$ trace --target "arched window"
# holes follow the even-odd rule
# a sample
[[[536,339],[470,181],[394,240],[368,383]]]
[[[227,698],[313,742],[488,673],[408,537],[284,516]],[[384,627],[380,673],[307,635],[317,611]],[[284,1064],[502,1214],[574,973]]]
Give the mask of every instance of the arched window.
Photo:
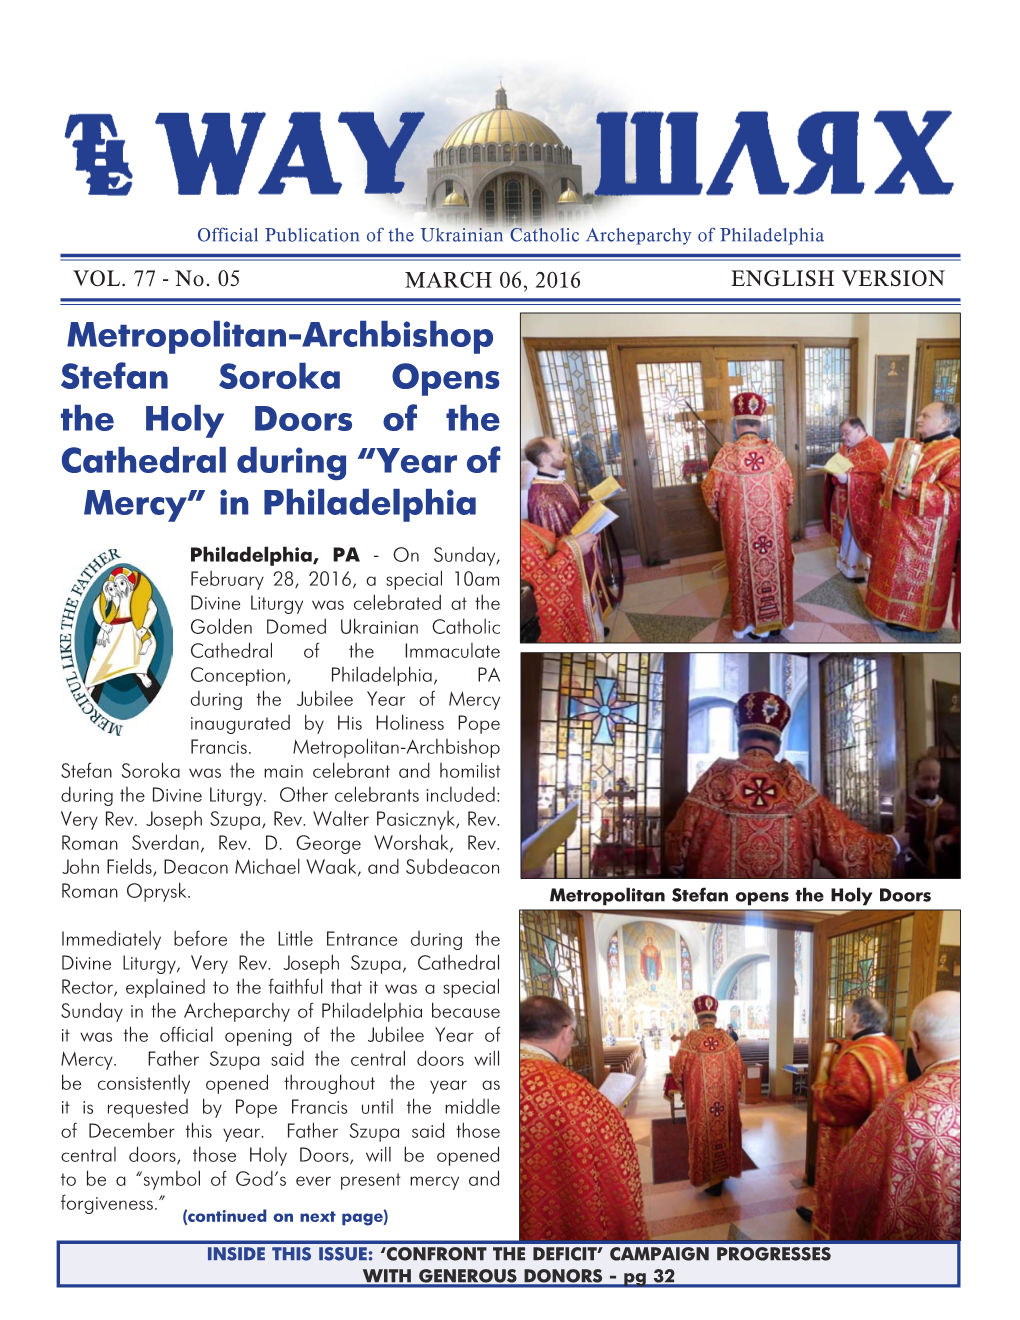
[[[523,219],[523,194],[520,181],[516,179],[506,179],[504,187],[504,213],[507,223],[514,224],[520,224]]]
[[[526,144],[518,145],[517,154],[518,161],[522,162],[526,162],[528,158],[528,150]]]
[[[487,147],[487,160],[494,163],[497,159],[497,149],[495,144],[490,143]]]
[[[542,220],[543,200],[541,189],[533,188],[531,195],[531,203],[532,221],[539,222]]]
[[[513,160],[512,147],[510,143],[504,143],[502,152],[503,160],[508,162]]]
[[[495,192],[493,188],[486,188],[484,195],[484,220],[487,225],[491,225],[495,223]]]
[[[480,163],[482,158],[481,151],[481,147],[479,144],[475,144],[472,148],[472,163]]]
[[[540,145],[536,144],[532,146],[532,161],[540,162],[542,158],[542,149]]]
[[[770,996],[770,961],[768,953],[744,959],[726,979],[726,983],[719,986],[718,998],[725,1000],[756,1001],[768,1003]]]
[[[456,163],[456,152],[454,148],[450,148],[448,152],[448,164],[452,166]]]
[[[562,160],[562,151],[561,147],[555,147],[555,161],[559,164]]]
[[[459,150],[459,164],[467,164],[467,148],[462,146]]]
[[[553,159],[553,150],[551,146],[546,146],[544,150],[545,157],[545,161],[551,163]]]

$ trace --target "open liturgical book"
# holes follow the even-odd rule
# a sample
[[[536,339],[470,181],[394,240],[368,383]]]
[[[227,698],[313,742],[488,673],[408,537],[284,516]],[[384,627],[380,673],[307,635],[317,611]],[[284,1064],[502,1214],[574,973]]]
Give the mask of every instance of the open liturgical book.
[[[618,515],[608,509],[601,502],[597,501],[591,504],[579,520],[571,529],[571,535],[577,536],[587,532],[599,533],[618,519]]]
[[[619,1109],[625,1108],[638,1084],[639,1078],[632,1074],[609,1072],[598,1089]]]
[[[521,868],[524,873],[538,870],[574,832],[577,826],[580,803],[578,799],[568,805],[565,810],[523,842]]]
[[[589,489],[588,496],[591,501],[605,501],[620,493],[623,489],[615,477],[609,476],[597,485]]]
[[[841,476],[853,470],[853,464],[849,458],[837,452],[831,456],[825,464],[815,464],[810,466],[815,470],[825,471],[833,476]]]

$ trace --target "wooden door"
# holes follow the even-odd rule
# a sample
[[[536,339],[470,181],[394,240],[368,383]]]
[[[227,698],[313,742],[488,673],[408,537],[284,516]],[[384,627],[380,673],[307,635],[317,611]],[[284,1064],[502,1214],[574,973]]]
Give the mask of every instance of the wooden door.
[[[721,439],[719,419],[722,393],[715,382],[716,365],[709,346],[696,344],[632,346],[616,345],[622,385],[622,428],[625,462],[629,462],[639,513],[643,557],[646,564],[664,563],[674,558],[721,551],[719,528],[705,507],[700,488],[717,448],[707,433],[709,427]],[[698,412],[707,426],[693,415]]]
[[[823,1045],[829,1037],[842,1037],[845,1008],[859,995],[871,995],[887,1006],[890,1022],[889,1033],[903,1051],[906,1047],[906,1033],[914,1006],[935,989],[941,911],[877,910],[841,913],[815,925],[812,935],[812,975],[809,1079],[817,1077]],[[814,1182],[817,1129],[813,1107],[809,1105],[806,1162],[807,1181]]]
[[[798,386],[797,349],[791,345],[785,347],[774,344],[741,344],[717,347],[712,351],[716,358],[727,363],[729,379],[725,402],[727,409],[738,390],[749,390],[761,394],[768,400],[767,429],[769,436],[785,456],[794,476],[797,494],[788,514],[788,525],[792,538],[802,535],[801,497],[805,465],[802,444]],[[726,438],[733,437],[730,423],[726,422]]]
[[[959,406],[961,398],[961,372],[960,339],[950,340],[918,340],[917,345],[914,403],[914,418],[930,402],[935,400]],[[911,425],[908,432],[915,434]]]
[[[632,468],[632,484],[639,508],[642,551],[646,564],[663,563],[675,558],[719,552],[722,546],[718,525],[705,508],[700,487],[720,445],[733,438],[730,401],[739,390],[755,390],[770,400],[766,418],[768,433],[787,458],[797,479],[800,462],[796,349],[768,344],[702,344],[681,342],[665,346],[661,342],[642,346],[617,344],[625,458]],[[792,535],[799,534],[801,523],[799,500],[788,512]]]

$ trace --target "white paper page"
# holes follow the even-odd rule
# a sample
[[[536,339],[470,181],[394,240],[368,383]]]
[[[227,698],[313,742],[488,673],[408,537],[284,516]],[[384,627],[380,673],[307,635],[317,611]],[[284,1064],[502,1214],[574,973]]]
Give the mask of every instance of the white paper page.
[[[912,319],[908,340],[960,337],[964,255],[990,260],[978,171],[996,80],[957,34],[892,10],[792,16],[741,4],[703,15],[671,10],[493,13],[478,9],[152,9],[115,3],[93,13],[61,4],[10,20],[9,122],[30,126],[31,151],[11,150],[5,229],[11,292],[5,329],[10,456],[5,542],[17,600],[7,619],[7,1083],[9,1296],[19,1315],[215,1314],[231,1304],[267,1316],[300,1285],[302,1308],[324,1316],[364,1285],[383,1314],[397,1314],[410,1258],[382,1244],[434,1244],[412,1268],[485,1271],[440,1279],[443,1306],[511,1309],[528,1270],[567,1269],[596,1311],[617,1304],[607,1286],[695,1283],[791,1288],[754,1301],[802,1304],[804,1269],[779,1259],[659,1265],[510,1255],[521,1243],[515,1014],[521,986],[520,909],[629,910],[705,912],[698,882],[669,877],[520,879],[521,799],[542,787],[522,773],[514,472],[522,445],[545,431],[523,339],[855,339],[859,408],[873,414],[883,312]],[[960,880],[880,896],[878,882],[833,886],[715,879],[722,909],[959,909]],[[461,156],[455,128],[501,105],[502,95],[558,138],[523,137],[544,156]],[[978,1302],[998,1269],[976,1227],[994,1167],[978,1125],[968,1135],[968,1233],[962,1284]],[[905,1276],[882,1244],[840,1254],[811,1283],[894,1285]],[[668,120],[675,113],[675,172],[690,190],[657,193],[653,160],[611,116],[662,112],[661,178],[670,180]],[[989,873],[993,858],[982,798],[971,790],[965,876]],[[993,614],[979,566],[969,588],[967,634],[990,655]],[[990,677],[980,675],[968,728],[1001,727]],[[910,1281],[952,1273],[945,1252],[918,1246]],[[728,639],[655,645],[684,655],[735,649]],[[464,184],[469,215],[451,225],[441,201]],[[982,516],[977,563],[996,553],[994,519]],[[924,1305],[947,1314],[958,1294],[931,1287]],[[969,304],[967,353],[984,334]],[[200,153],[230,135],[213,171]],[[597,619],[587,648],[625,650],[601,636]],[[507,224],[487,223],[486,188]],[[517,166],[522,192],[505,191],[507,166]],[[601,1037],[597,1005],[583,1031]],[[602,964],[587,986],[609,988]],[[726,441],[728,418],[707,422]]]

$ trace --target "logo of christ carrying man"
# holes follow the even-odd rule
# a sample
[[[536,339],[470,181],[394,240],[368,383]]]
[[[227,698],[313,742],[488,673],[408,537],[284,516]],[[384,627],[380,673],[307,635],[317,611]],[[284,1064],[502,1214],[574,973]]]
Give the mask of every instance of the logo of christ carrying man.
[[[149,703],[160,691],[160,684],[149,671],[156,654],[157,644],[151,628],[158,612],[150,581],[138,571],[122,565],[113,569],[93,603],[92,612],[99,629],[85,677],[86,690],[94,703],[99,706],[104,685],[111,680],[131,676]]]

